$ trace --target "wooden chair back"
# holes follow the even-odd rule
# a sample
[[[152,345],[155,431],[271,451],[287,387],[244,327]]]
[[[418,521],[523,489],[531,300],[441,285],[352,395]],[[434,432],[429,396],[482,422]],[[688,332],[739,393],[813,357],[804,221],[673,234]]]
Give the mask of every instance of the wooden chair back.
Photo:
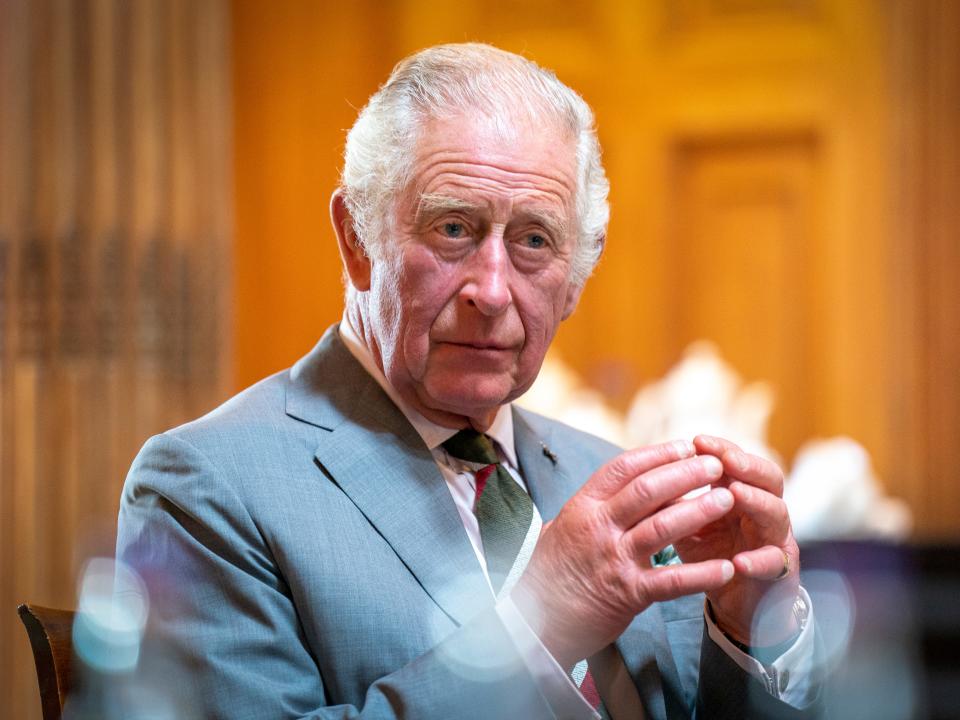
[[[22,603],[18,608],[18,613],[26,629],[33,653],[37,673],[43,720],[60,720],[64,703],[72,686],[73,678],[73,666],[72,629],[75,612],[66,610],[48,608]]]

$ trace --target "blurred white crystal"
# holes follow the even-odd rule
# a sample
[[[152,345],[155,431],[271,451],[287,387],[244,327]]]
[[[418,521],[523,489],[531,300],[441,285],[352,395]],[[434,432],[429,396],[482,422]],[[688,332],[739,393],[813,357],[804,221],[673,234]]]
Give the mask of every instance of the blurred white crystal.
[[[784,498],[789,508],[794,532],[798,540],[833,538],[869,538],[906,539],[912,527],[912,516],[904,501],[884,496],[867,451],[857,442],[847,437],[810,440],[799,449],[785,487]]]
[[[773,406],[773,391],[766,382],[745,384],[735,369],[724,361],[715,345],[707,341],[698,341],[688,347],[679,363],[670,370],[665,377],[642,388],[633,399],[625,421],[625,432],[629,446],[647,445],[678,438],[692,439],[696,434],[711,434],[731,439],[749,452],[779,461],[777,453],[767,445],[766,429]]]
[[[715,343],[701,340],[689,345],[678,364],[663,377],[638,390],[625,417],[615,410],[597,390],[591,388],[555,354],[548,355],[537,381],[518,402],[522,406],[604,438],[623,447],[635,447],[676,439],[691,439],[698,434],[711,434],[731,439],[747,451],[768,458],[785,467],[782,457],[767,444],[767,428],[774,403],[774,391],[767,382],[745,383],[735,369],[724,361]],[[800,449],[785,484],[785,499],[790,510],[794,531],[799,540],[842,538],[905,538],[912,527],[911,513],[903,501],[885,497],[866,450],[850,438],[811,441]]]

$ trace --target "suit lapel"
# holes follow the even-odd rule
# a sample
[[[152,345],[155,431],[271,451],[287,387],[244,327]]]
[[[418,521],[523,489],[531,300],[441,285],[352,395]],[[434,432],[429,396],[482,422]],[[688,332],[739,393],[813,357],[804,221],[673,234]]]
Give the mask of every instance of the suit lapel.
[[[315,350],[292,369],[287,398],[287,413],[326,430],[320,433],[314,458],[325,475],[340,487],[389,545],[439,607],[456,623],[463,624],[494,601],[449,492],[428,448],[394,403],[343,346],[334,327],[328,331]]]
[[[532,426],[523,412],[513,407],[513,416],[515,447],[520,469],[532,498],[544,522],[548,522],[554,518],[567,500],[577,489],[580,483],[564,470],[562,455],[558,456],[551,448],[551,439],[549,431],[538,433]]]

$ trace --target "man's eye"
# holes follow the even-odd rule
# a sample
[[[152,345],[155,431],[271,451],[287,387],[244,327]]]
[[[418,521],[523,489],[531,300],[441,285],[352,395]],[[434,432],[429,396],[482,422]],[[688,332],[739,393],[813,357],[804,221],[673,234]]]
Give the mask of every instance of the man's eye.
[[[465,232],[465,228],[462,223],[450,222],[442,224],[442,230],[445,235],[452,238],[462,237]]]
[[[545,237],[541,235],[537,234],[531,234],[526,237],[526,242],[527,246],[536,249],[544,247],[547,245],[547,241]]]

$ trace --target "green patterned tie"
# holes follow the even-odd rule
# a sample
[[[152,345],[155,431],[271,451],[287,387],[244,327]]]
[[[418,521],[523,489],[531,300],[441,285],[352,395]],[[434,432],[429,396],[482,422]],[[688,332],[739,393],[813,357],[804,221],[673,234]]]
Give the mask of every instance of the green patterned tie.
[[[492,441],[489,437],[472,429],[467,429],[459,432],[442,444],[444,449],[452,456],[462,460],[483,465],[475,474],[476,482],[476,496],[474,509],[478,522],[489,577],[495,593],[499,592],[511,570],[530,527],[533,517],[533,504],[531,499],[500,463]]]
[[[468,428],[459,432],[442,444],[444,448],[452,457],[485,466],[475,473],[476,485],[475,513],[477,517],[491,584],[497,594],[514,565],[532,523],[534,507],[530,497],[501,465],[490,437]],[[578,663],[572,674],[572,679],[586,700],[605,720],[609,717],[597,690],[591,673],[585,660]]]

